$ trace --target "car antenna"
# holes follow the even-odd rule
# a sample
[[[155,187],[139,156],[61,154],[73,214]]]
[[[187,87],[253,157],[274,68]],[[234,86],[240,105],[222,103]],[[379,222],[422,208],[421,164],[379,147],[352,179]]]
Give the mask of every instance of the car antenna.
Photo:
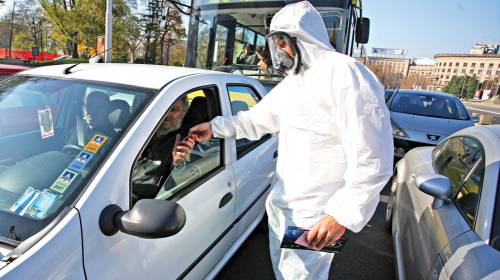
[[[75,64],[70,66],[64,69],[63,73],[66,75],[69,74],[73,73],[71,71],[71,69],[72,69],[78,65],[82,63],[77,63]],[[113,48],[109,48],[109,49],[103,51],[89,58],[89,60],[98,56],[106,52],[107,51],[111,50]]]

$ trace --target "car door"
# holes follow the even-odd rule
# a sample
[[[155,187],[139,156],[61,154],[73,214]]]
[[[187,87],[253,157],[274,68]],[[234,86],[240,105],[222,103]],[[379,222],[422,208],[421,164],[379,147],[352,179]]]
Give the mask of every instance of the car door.
[[[401,208],[403,212],[407,212],[401,216],[409,219],[400,219],[401,243],[403,254],[403,261],[406,279],[427,279],[432,268],[439,269],[435,264],[439,261],[438,254],[441,249],[452,240],[470,229],[469,224],[465,221],[456,205],[456,200],[462,186],[470,180],[472,172],[479,172],[483,154],[482,149],[478,141],[467,137],[455,137],[447,139],[434,150],[432,164],[417,165],[409,174],[408,196],[406,200],[411,204]],[[448,177],[452,184],[452,191],[455,203],[446,203],[438,209],[432,209],[433,197],[421,192],[416,184],[415,177],[428,172],[434,172]],[[476,185],[475,190],[479,189]]]
[[[198,75],[179,79],[166,86],[147,108],[127,133],[101,170],[96,176],[77,205],[81,215],[84,250],[84,260],[87,277],[91,279],[139,279],[145,277],[149,279],[200,279],[205,277],[225,254],[234,241],[235,234],[230,225],[234,220],[235,194],[231,167],[228,163],[228,148],[224,139],[213,139],[198,145],[203,146],[192,151],[193,155],[185,163],[174,168],[164,182],[155,198],[177,202],[185,210],[186,222],[181,231],[170,237],[153,239],[143,238],[119,232],[111,236],[104,235],[99,228],[99,218],[103,209],[110,204],[118,205],[122,210],[130,210],[134,186],[131,182],[133,176],[137,176],[138,161],[175,103],[181,97],[193,98],[201,94],[210,100],[209,108],[212,115],[221,115],[219,75]]]
[[[258,218],[265,210],[265,201],[267,194],[270,190],[271,184],[274,177],[277,157],[277,137],[268,133],[258,140],[252,141],[248,139],[232,139],[234,145],[231,150],[231,157],[233,161],[233,168],[236,180],[237,197],[236,210],[236,216],[241,219],[238,226],[238,236],[244,236],[246,231],[250,229],[252,224],[258,222]],[[230,106],[232,115],[237,115],[239,111],[249,110],[262,99],[262,92],[257,90],[258,86],[250,82],[244,83],[230,83],[226,84],[227,95],[230,102]]]

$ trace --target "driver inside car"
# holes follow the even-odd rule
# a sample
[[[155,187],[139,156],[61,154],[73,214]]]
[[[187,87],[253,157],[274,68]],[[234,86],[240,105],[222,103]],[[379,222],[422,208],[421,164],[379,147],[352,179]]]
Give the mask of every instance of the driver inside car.
[[[160,187],[168,177],[173,169],[184,161],[189,155],[195,145],[195,141],[190,138],[186,138],[182,139],[183,134],[187,134],[187,129],[183,129],[182,122],[186,114],[189,105],[185,97],[176,101],[174,105],[169,111],[139,160],[134,167],[132,175],[133,195],[133,200],[135,201],[141,198],[154,198],[158,192]]]

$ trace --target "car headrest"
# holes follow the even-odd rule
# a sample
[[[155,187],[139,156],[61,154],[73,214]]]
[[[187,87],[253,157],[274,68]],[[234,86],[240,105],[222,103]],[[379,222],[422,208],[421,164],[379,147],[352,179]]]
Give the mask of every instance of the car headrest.
[[[207,102],[205,97],[198,96],[193,99],[190,106],[183,119],[182,123],[182,127],[189,128],[195,125],[205,122],[209,122],[208,113],[208,109]]]
[[[117,100],[112,100],[110,103],[110,112],[108,116],[109,121],[110,121],[115,129],[123,129],[130,117],[130,108],[129,104],[125,101],[124,100],[116,99]]]

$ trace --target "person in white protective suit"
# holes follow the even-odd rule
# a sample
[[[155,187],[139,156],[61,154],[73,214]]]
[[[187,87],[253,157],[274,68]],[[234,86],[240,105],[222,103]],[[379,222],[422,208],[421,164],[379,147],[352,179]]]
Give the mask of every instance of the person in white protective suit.
[[[288,74],[261,102],[248,111],[240,112],[234,117],[217,117],[210,122],[193,127],[191,131],[197,141],[204,141],[212,136],[258,139],[265,134],[279,132],[279,156],[277,164],[277,177],[266,204],[269,223],[270,252],[275,276],[279,279],[327,279],[333,254],[320,252],[279,248],[287,225],[311,229],[307,237],[309,244],[317,249],[335,241],[344,234],[346,228],[354,232],[359,232],[371,218],[379,201],[379,193],[392,174],[393,154],[393,142],[389,113],[384,102],[383,87],[369,70],[352,58],[336,52],[329,42],[326,28],[320,15],[308,1],[285,6],[272,18],[268,40],[274,67]]]

